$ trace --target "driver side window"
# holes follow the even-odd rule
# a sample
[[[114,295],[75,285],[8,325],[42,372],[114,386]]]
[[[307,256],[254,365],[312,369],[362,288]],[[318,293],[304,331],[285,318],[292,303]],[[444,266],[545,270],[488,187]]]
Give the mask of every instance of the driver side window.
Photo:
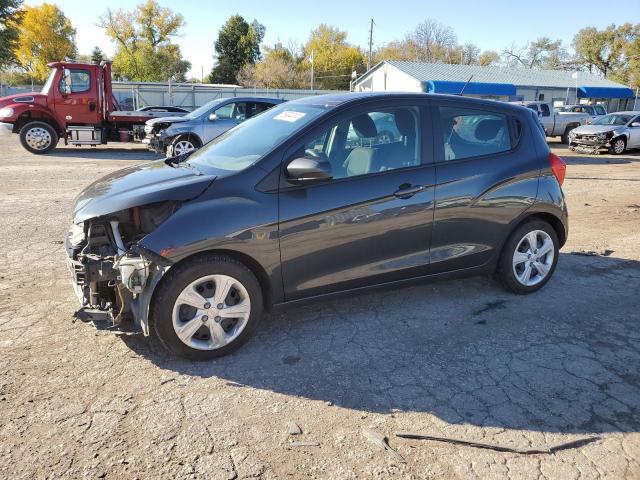
[[[74,69],[70,69],[68,78],[63,74],[60,80],[59,89],[61,93],[79,93],[88,91],[90,88],[90,74],[88,70]]]
[[[377,110],[358,114],[340,121],[319,133],[305,144],[305,156],[320,157],[326,158],[331,165],[332,174],[334,179],[371,174],[401,168],[420,165],[420,109],[413,107],[398,108]]]

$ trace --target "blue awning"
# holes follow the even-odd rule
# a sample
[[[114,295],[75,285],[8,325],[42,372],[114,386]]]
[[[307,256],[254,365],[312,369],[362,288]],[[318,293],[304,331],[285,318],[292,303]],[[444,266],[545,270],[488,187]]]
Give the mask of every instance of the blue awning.
[[[470,82],[465,89],[465,82],[448,81],[429,81],[425,83],[425,92],[430,93],[459,94],[464,88],[464,95],[485,95],[512,96],[516,95],[516,86],[512,84],[500,83],[490,83]]]
[[[623,99],[634,98],[635,95],[632,89],[624,87],[586,87],[578,87],[578,98],[618,98]]]

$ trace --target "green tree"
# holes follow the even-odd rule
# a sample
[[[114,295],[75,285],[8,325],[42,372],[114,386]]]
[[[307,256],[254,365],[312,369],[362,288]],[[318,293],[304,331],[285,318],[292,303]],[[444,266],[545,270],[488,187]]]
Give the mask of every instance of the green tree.
[[[345,90],[349,88],[351,73],[354,71],[364,73],[366,63],[364,53],[357,47],[347,42],[347,33],[336,28],[322,24],[312,31],[309,39],[304,47],[305,69],[310,68],[310,60],[313,54],[314,77],[316,78],[315,87],[326,89],[341,89]]]
[[[213,68],[209,77],[209,83],[218,83],[235,84],[239,73],[245,65],[254,64],[260,57],[260,45],[265,33],[265,27],[255,20],[249,25],[241,15],[234,15],[227,20],[220,30],[216,41],[214,45],[217,63]]]
[[[191,64],[183,59],[178,45],[171,43],[171,39],[177,35],[185,23],[182,15],[173,13],[169,8],[162,7],[154,0],[148,0],[144,3],[139,5],[132,11],[113,11],[109,9],[99,20],[99,26],[105,29],[106,33],[116,44],[117,48],[113,60],[113,70],[115,78],[124,78],[136,81],[184,81]]]
[[[628,23],[620,26],[611,25],[600,31],[593,27],[582,28],[574,37],[573,44],[576,55],[576,62],[585,67],[591,72],[596,69],[605,77],[620,70],[625,68],[625,51],[638,35],[638,27]]]
[[[91,53],[91,63],[99,65],[105,58],[103,51],[97,46],[95,46]]]
[[[19,28],[22,18],[20,8],[23,0],[0,0],[0,68],[7,66],[14,60],[14,49],[16,49],[19,32]]]
[[[20,67],[26,71],[34,81],[44,81],[48,75],[49,69],[46,63],[62,60],[66,57],[74,58],[76,54],[75,37],[76,32],[70,21],[56,5],[44,3],[39,7],[26,6],[21,10],[22,20],[20,27],[18,40],[14,49],[14,54]]]

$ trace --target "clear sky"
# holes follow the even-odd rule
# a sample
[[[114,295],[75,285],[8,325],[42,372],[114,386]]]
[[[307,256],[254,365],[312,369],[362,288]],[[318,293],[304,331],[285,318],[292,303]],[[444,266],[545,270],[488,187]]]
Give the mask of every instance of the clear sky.
[[[348,41],[364,47],[368,44],[369,19],[374,18],[374,47],[402,37],[424,19],[432,18],[453,28],[460,43],[473,42],[483,49],[500,51],[513,43],[522,44],[541,36],[563,40],[568,47],[575,32],[586,26],[603,27],[612,23],[619,24],[627,22],[640,23],[640,0],[618,0],[609,3],[602,0],[492,0],[479,1],[467,0],[436,1],[430,0],[319,0],[311,2],[288,0],[227,0],[223,1],[159,0],[160,4],[181,13],[185,17],[186,25],[175,42],[180,45],[184,57],[192,63],[191,76],[200,77],[201,69],[207,74],[213,65],[213,45],[219,29],[229,16],[238,13],[250,22],[255,18],[266,27],[265,44],[272,44],[281,40],[285,45],[292,41],[302,45],[307,39],[310,31],[321,23],[330,24],[348,32]],[[96,24],[99,16],[108,9],[133,9],[137,2],[129,0],[48,0],[58,5],[71,20],[76,30],[79,53],[89,53],[96,44],[110,55],[115,47]],[[25,0],[30,5],[42,4],[42,0]]]

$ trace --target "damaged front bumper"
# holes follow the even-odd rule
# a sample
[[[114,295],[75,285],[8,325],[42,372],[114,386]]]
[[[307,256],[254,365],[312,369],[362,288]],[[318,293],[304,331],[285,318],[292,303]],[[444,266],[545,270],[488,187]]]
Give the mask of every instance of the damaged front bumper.
[[[141,332],[145,335],[149,335],[149,308],[153,291],[159,281],[171,265],[168,260],[136,244],[125,250],[120,234],[118,221],[112,221],[107,224],[87,226],[83,224],[72,225],[64,243],[73,288],[81,307],[75,314],[76,319],[92,324],[97,328],[120,333]],[[112,250],[105,244],[99,245],[96,250],[96,243],[105,239],[111,240]]]
[[[164,154],[166,151],[169,144],[167,138],[157,133],[147,133],[145,137],[142,141],[142,143],[146,144],[148,149],[158,154]]]

